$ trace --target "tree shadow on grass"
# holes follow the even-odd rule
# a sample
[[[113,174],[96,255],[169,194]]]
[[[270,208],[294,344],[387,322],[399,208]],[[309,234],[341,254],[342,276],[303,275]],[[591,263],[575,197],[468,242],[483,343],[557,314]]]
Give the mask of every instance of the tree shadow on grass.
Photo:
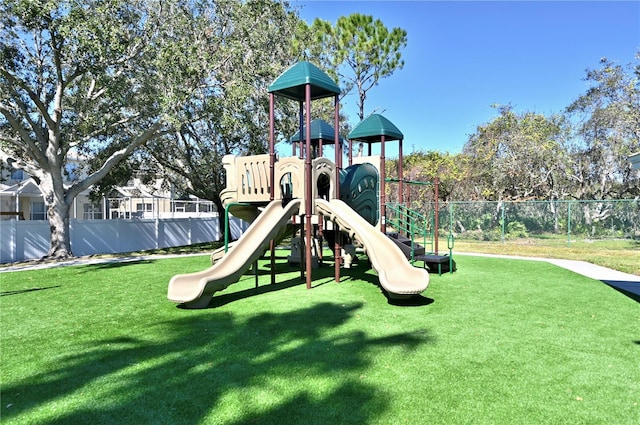
[[[273,284],[260,285],[256,287],[233,292],[226,292],[228,289],[218,295],[218,293],[214,294],[212,299],[207,308],[217,308],[236,301],[259,295],[282,290],[304,284],[304,282],[298,277],[297,277],[281,282],[277,282]],[[233,286],[231,286],[229,290],[233,291]],[[179,308],[184,308],[182,304]]]
[[[31,292],[59,288],[62,286],[58,285],[53,285],[55,286],[41,287],[31,288],[18,290],[6,291],[0,292],[0,297],[4,296],[15,295]]]
[[[640,282],[623,281],[609,280],[601,280],[603,282],[619,292],[639,303],[640,303]]]
[[[215,294],[207,308],[217,308],[239,300],[271,292],[278,291],[304,284],[306,280],[295,266],[290,266],[285,262],[279,262],[275,264],[276,283],[264,284],[264,280],[257,287],[233,291],[233,284],[223,291]],[[312,289],[334,282],[335,272],[333,264],[327,263],[312,270]],[[377,276],[367,273],[367,269],[362,267],[358,269],[341,269],[341,279],[352,279],[367,282],[379,288],[385,296],[389,297],[380,286]],[[389,303],[395,305],[407,305],[416,306],[429,304],[424,297],[419,296],[408,302]],[[271,274],[271,264],[261,264],[257,274],[259,278]],[[251,279],[255,274],[254,270],[249,270],[242,276],[241,280]],[[294,273],[295,276],[283,281],[281,275]],[[185,308],[182,304],[178,308]]]
[[[388,395],[383,388],[361,380],[360,376],[371,365],[372,353],[390,346],[413,350],[432,341],[426,331],[396,334],[373,338],[360,331],[335,331],[354,317],[361,305],[325,303],[303,309],[279,314],[265,313],[244,317],[217,310],[198,311],[169,321],[144,324],[144,334],[138,328],[134,334],[144,337],[130,336],[131,330],[85,345],[82,350],[51,360],[50,367],[2,388],[2,416],[7,422],[28,420],[37,414],[38,423],[51,425],[75,423],[124,423],[193,424],[197,423],[360,424],[370,422],[389,408]]]
[[[106,270],[124,268],[129,266],[136,265],[152,264],[156,262],[156,259],[148,259],[132,257],[133,258],[121,258],[93,264],[82,265],[78,268],[80,273],[90,273],[94,272],[98,270]]]

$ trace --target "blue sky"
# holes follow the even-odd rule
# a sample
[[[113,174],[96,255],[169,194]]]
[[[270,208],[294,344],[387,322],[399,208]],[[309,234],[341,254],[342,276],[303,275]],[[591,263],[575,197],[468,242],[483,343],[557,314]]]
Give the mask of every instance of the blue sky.
[[[597,69],[602,56],[622,65],[634,62],[634,56],[640,49],[640,1],[533,1],[353,1],[291,1],[293,7],[300,7],[300,16],[309,22],[318,17],[334,23],[338,17],[357,12],[379,18],[388,28],[399,27],[407,30],[408,46],[403,50],[404,68],[384,79],[369,92],[365,107],[365,116],[375,110],[391,120],[403,133],[405,154],[415,150],[434,150],[458,153],[478,125],[488,122],[498,114],[491,104],[512,104],[517,112],[530,111],[545,114],[560,112],[588,88],[584,80],[586,68]],[[356,94],[345,97],[343,109],[349,116],[351,125],[357,124]]]

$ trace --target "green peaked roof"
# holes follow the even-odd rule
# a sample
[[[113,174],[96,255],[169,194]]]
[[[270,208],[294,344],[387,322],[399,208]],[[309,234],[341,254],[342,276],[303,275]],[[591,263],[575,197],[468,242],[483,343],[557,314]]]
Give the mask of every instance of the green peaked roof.
[[[340,93],[340,88],[329,76],[314,65],[306,61],[302,61],[292,66],[282,73],[269,87],[268,92],[294,100],[305,101],[305,85],[311,84],[311,99],[317,99],[335,95]]]
[[[322,139],[324,143],[325,142],[329,142],[333,143],[335,140],[335,131],[333,127],[325,121],[320,119],[316,119],[311,121],[310,129],[311,129],[311,141]],[[298,131],[290,138],[290,142],[295,142],[300,141],[300,131]],[[303,140],[306,136],[305,131],[306,127],[303,126]],[[340,136],[340,140],[343,140],[342,136]]]
[[[398,140],[405,138],[402,133],[396,126],[383,116],[379,114],[373,114],[363,120],[349,133],[348,138],[352,140],[361,140],[371,142],[381,141],[381,136],[385,136],[385,141]]]

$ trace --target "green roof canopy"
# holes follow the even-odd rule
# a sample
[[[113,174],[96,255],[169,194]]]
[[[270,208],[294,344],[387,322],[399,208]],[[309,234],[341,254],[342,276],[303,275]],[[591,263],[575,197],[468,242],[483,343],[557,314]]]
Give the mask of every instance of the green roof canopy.
[[[324,143],[325,142],[333,143],[335,140],[335,129],[329,124],[325,121],[320,119],[316,119],[311,121],[311,141],[322,139]],[[296,142],[300,141],[300,131],[298,131],[290,138],[290,142]],[[305,131],[305,127],[303,125],[303,138],[306,137]],[[340,136],[340,142],[344,139]]]
[[[400,140],[404,138],[403,134],[396,126],[383,116],[379,114],[372,114],[361,122],[349,133],[348,138],[352,140],[358,140],[370,142],[376,142],[381,140],[381,136],[385,136],[385,141]]]
[[[301,101],[305,101],[305,85],[311,84],[311,100],[332,96],[340,93],[340,88],[329,76],[314,65],[306,61],[302,61],[292,66],[281,74],[268,88],[268,92],[291,99]]]

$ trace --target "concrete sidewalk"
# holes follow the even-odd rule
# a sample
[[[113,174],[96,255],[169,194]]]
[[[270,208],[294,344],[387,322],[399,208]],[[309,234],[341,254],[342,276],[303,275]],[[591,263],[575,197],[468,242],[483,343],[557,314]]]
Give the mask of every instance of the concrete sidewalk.
[[[90,258],[86,257],[74,258],[69,260],[54,262],[56,261],[45,261],[41,262],[37,261],[24,262],[4,267],[0,264],[0,273],[9,272],[14,272],[32,270],[37,270],[70,266],[76,266],[93,265],[117,263],[137,262],[171,258],[194,256],[208,256],[212,254],[210,252],[206,253],[186,254],[163,254],[140,256],[112,257],[106,258]]]
[[[550,263],[590,278],[598,280],[614,280],[636,282],[640,282],[640,276],[622,272],[597,265],[585,261],[575,260],[554,259],[535,257],[530,257],[510,255],[504,255],[460,252],[455,252],[454,255],[462,255],[488,257],[511,259],[518,259],[534,261],[542,261]]]

